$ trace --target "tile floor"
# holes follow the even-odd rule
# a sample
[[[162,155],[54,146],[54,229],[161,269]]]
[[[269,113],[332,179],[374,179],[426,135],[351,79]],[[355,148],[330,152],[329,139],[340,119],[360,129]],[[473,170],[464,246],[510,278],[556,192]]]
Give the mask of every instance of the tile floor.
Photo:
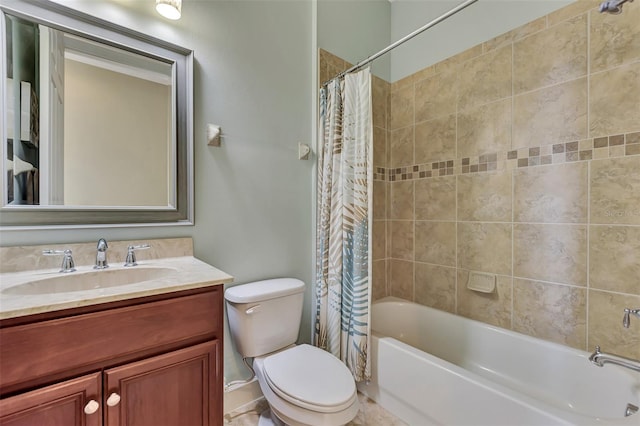
[[[405,426],[406,424],[390,413],[379,406],[372,400],[361,394],[358,394],[361,405],[360,411],[354,420],[347,424],[347,426]],[[223,416],[225,425],[234,426],[257,426],[260,413],[267,408],[266,400],[262,399],[256,402],[248,404]]]

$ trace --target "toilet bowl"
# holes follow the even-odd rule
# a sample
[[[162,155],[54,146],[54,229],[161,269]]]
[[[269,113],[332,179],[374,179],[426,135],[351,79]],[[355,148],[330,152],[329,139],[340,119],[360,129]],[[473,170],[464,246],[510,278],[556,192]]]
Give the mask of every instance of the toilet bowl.
[[[226,289],[227,312],[232,339],[238,352],[245,358],[253,358],[253,367],[263,394],[270,407],[270,411],[261,415],[261,425],[274,424],[328,426],[344,425],[355,417],[359,409],[356,386],[351,372],[340,360],[330,353],[308,344],[295,345],[302,313],[304,283],[296,279],[285,278],[255,282]]]
[[[253,365],[262,391],[273,413],[287,425],[344,425],[355,417],[359,409],[356,387],[350,372],[337,358],[325,351],[309,345],[299,345],[268,356],[255,358]]]

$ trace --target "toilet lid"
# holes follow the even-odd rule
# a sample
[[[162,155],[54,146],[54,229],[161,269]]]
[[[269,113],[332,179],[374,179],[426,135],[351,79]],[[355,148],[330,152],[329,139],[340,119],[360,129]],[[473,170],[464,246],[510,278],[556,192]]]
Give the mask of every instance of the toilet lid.
[[[356,387],[353,377],[348,369],[341,361],[331,354],[319,348],[303,344],[267,357],[264,361],[264,368],[265,376],[271,388],[277,395],[294,404],[312,410],[322,412],[333,412],[345,409],[351,405],[356,397]]]

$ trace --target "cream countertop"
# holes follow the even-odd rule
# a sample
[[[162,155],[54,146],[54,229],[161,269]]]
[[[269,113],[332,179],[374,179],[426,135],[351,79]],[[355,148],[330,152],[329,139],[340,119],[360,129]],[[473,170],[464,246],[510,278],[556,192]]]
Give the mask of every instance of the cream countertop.
[[[204,262],[192,256],[184,256],[147,260],[138,260],[138,266],[126,268],[120,265],[112,265],[107,269],[99,271],[94,270],[92,265],[76,266],[77,271],[67,274],[72,275],[87,273],[98,274],[103,271],[112,271],[122,269],[132,270],[136,268],[164,268],[172,270],[160,278],[124,285],[79,291],[40,294],[34,295],[17,295],[4,293],[6,289],[28,282],[68,275],[59,272],[59,268],[53,269],[44,269],[0,274],[0,319],[5,319],[47,312],[155,295],[178,291],[225,284],[233,281],[233,277]]]

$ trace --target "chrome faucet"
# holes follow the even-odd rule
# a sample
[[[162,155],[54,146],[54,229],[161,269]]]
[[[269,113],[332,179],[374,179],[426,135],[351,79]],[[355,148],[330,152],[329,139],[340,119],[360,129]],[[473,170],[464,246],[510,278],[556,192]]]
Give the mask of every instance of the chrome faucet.
[[[609,354],[601,352],[599,346],[596,346],[595,350],[591,356],[589,357],[589,361],[598,366],[602,368],[605,364],[609,363],[627,368],[635,371],[640,372],[640,361],[635,360],[627,358],[613,354]]]
[[[96,261],[93,269],[104,269],[108,268],[107,255],[107,251],[108,247],[107,242],[103,237],[98,240],[97,246]]]
[[[60,271],[58,272],[67,273],[76,271],[74,261],[72,255],[72,250],[68,249],[62,250],[53,250],[49,249],[47,250],[43,250],[42,254],[47,256],[60,255],[64,255]]]
[[[630,327],[630,315],[633,315],[639,318],[640,318],[640,308],[632,309],[628,308],[625,308],[624,310],[623,325],[626,329]]]

